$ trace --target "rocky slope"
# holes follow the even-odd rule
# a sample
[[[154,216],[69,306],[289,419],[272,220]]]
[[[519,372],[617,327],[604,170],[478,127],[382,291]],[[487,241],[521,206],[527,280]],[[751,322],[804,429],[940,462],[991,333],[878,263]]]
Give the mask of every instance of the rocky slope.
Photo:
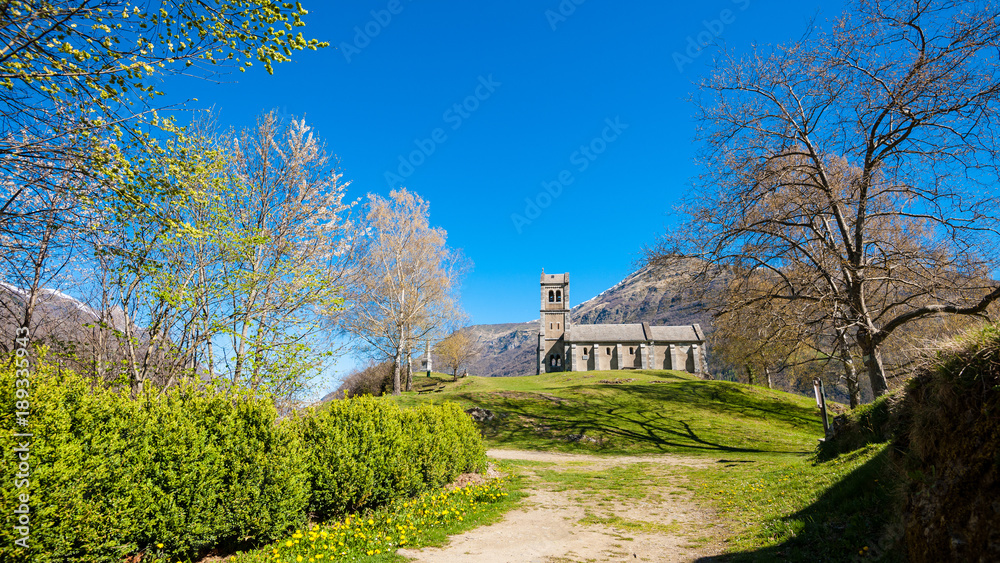
[[[93,349],[96,327],[101,322],[98,312],[76,298],[56,290],[43,288],[38,291],[36,305],[30,326],[31,342],[48,345],[51,354],[89,358]],[[9,351],[13,346],[15,334],[23,319],[26,304],[29,297],[28,291],[0,281],[0,351]],[[123,312],[117,308],[111,311],[108,330],[124,331],[127,325]],[[146,341],[144,332],[135,327],[134,332],[141,343]]]

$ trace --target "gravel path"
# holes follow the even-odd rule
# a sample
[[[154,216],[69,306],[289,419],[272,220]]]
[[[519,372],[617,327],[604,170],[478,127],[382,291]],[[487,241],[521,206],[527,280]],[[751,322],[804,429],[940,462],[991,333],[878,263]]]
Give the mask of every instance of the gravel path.
[[[687,562],[718,552],[718,544],[713,538],[722,532],[711,529],[715,524],[711,515],[693,503],[688,492],[670,485],[668,480],[647,490],[644,499],[629,498],[604,491],[600,494],[558,486],[538,475],[535,469],[595,472],[642,463],[656,470],[667,470],[671,467],[702,467],[715,465],[712,461],[676,456],[623,456],[613,457],[511,450],[491,450],[488,454],[495,459],[520,460],[553,464],[539,467],[529,465],[520,469],[528,480],[530,493],[521,506],[509,512],[502,521],[455,536],[445,547],[416,550],[399,550],[399,554],[418,562],[433,563],[501,563],[615,561]],[[580,520],[596,517],[609,524],[584,523]]]

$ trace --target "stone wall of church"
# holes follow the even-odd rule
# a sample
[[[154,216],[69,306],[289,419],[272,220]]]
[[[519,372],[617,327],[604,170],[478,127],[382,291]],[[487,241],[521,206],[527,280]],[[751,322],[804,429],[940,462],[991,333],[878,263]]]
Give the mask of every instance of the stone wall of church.
[[[642,342],[630,343],[620,343],[598,342],[588,344],[564,345],[563,340],[546,347],[546,359],[551,354],[561,354],[563,358],[570,358],[570,363],[563,368],[575,371],[638,369],[643,367],[643,350],[652,357],[647,369],[673,369],[695,373],[704,368],[703,350],[702,346],[689,343],[651,343],[644,347]]]
[[[652,362],[650,368],[653,369],[672,369],[670,358],[670,350],[669,345],[663,344],[658,344],[653,346]]]

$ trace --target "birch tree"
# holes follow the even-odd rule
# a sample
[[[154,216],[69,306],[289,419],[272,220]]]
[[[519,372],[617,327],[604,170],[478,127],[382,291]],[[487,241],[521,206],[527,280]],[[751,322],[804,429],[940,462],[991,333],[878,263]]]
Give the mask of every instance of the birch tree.
[[[339,325],[343,331],[357,339],[368,352],[394,362],[392,389],[397,396],[407,382],[401,379],[404,362],[408,366],[413,344],[446,327],[462,314],[457,295],[460,277],[467,267],[461,253],[447,247],[445,230],[429,226],[429,204],[414,193],[402,189],[391,192],[388,199],[369,193],[364,215],[366,235],[360,242],[347,284],[346,310]]]
[[[225,360],[232,383],[290,394],[322,366],[323,350],[330,351],[321,315],[335,314],[342,306],[344,285],[356,228],[349,215],[353,204],[345,200],[347,184],[335,167],[335,162],[303,120],[282,124],[273,111],[259,119],[256,127],[232,139],[226,148],[229,168],[222,201],[228,220],[220,272],[224,281],[229,343]]]
[[[884,394],[888,387],[883,357],[887,338],[918,320],[939,315],[981,315],[1000,297],[1000,285],[991,278],[999,264],[1000,232],[996,131],[1000,106],[1000,17],[994,4],[972,0],[945,2],[909,0],[902,2],[858,1],[825,32],[813,31],[797,42],[717,59],[714,71],[701,82],[698,104],[704,150],[701,161],[705,171],[688,206],[686,224],[670,232],[648,256],[654,262],[677,253],[700,256],[712,265],[728,264],[747,272],[766,272],[781,285],[766,298],[789,303],[794,313],[821,310],[829,335],[849,334],[864,364],[874,395]]]

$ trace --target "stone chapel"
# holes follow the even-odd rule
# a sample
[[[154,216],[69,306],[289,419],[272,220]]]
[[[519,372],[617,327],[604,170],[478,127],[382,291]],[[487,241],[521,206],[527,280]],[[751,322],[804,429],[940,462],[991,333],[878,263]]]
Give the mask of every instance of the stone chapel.
[[[627,369],[671,369],[697,373],[707,373],[705,336],[698,324],[679,326],[653,326],[648,323],[578,325],[571,322],[569,291],[569,274],[545,274],[543,269],[541,277],[541,303],[537,353],[537,374],[564,371],[616,370]]]

